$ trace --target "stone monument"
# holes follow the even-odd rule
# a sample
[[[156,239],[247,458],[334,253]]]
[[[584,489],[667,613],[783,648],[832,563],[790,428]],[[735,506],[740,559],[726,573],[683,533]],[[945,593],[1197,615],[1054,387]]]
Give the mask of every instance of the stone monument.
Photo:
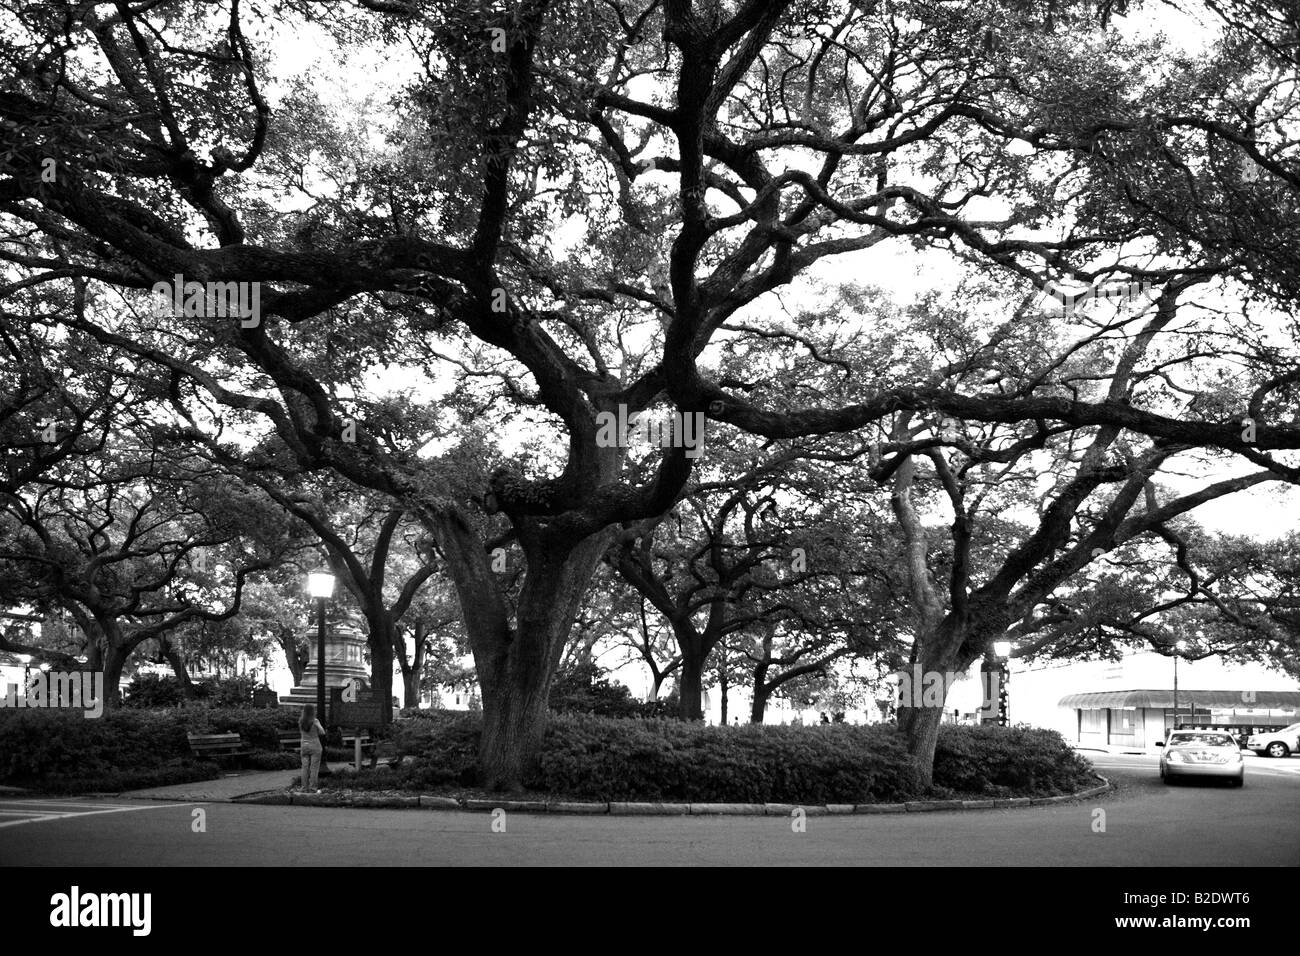
[[[329,700],[329,688],[342,687],[351,679],[359,679],[362,687],[369,687],[369,667],[364,663],[363,650],[367,644],[367,637],[361,630],[359,617],[349,614],[338,616],[327,615],[325,642],[325,669],[326,699]],[[293,687],[290,693],[279,698],[283,706],[297,707],[316,702],[317,672],[316,652],[317,638],[317,626],[314,622],[306,629],[310,658],[304,670],[301,685]]]

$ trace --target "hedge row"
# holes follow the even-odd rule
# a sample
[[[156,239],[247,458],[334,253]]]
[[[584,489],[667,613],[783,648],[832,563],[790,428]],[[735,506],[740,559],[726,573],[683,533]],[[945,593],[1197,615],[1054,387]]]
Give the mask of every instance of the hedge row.
[[[1020,728],[944,726],[939,736],[932,789],[925,793],[907,758],[902,737],[892,725],[763,726],[713,727],[676,721],[616,719],[573,715],[554,715],[548,727],[536,772],[522,783],[529,789],[556,795],[603,800],[846,803],[893,802],[927,796],[1045,796],[1077,791],[1092,782],[1090,767],[1054,731]],[[481,719],[476,715],[441,715],[436,718],[402,722],[396,737],[399,752],[417,758],[407,766],[363,776],[348,785],[364,789],[419,789],[474,785]]]
[[[672,720],[621,719],[583,715],[554,715],[549,723],[536,769],[523,783],[529,789],[561,796],[602,800],[843,803],[895,802],[929,795],[1036,796],[1073,792],[1090,782],[1089,766],[1053,731],[1019,728],[943,726],[936,751],[933,787],[925,794],[907,758],[902,738],[892,725],[758,726],[711,727]],[[217,767],[190,758],[186,733],[238,732],[260,751],[248,764],[263,769],[295,767],[296,757],[277,753],[277,732],[296,726],[293,711],[191,707],[160,710],[123,709],[94,720],[55,711],[0,711],[0,783],[60,792],[113,791],[214,777]],[[349,784],[360,788],[424,790],[475,785],[481,715],[436,712],[398,721],[391,729],[399,753],[416,758],[399,767],[353,778]]]
[[[279,709],[211,708],[201,706],[162,710],[120,709],[90,720],[77,713],[54,710],[0,710],[0,783],[60,792],[92,790],[114,791],[162,784],[214,778],[218,769],[210,762],[192,760],[186,734],[238,732],[255,748],[269,753],[251,760],[266,763],[278,748],[277,732],[297,726],[294,712]],[[281,767],[287,763],[276,755],[272,762]]]

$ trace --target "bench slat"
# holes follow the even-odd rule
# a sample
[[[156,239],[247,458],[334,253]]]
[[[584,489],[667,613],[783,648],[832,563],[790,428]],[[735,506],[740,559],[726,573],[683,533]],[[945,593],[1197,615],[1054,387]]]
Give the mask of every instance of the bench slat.
[[[197,756],[209,756],[218,757],[250,755],[253,751],[247,746],[240,735],[234,732],[214,734],[187,734],[188,742],[193,753]]]

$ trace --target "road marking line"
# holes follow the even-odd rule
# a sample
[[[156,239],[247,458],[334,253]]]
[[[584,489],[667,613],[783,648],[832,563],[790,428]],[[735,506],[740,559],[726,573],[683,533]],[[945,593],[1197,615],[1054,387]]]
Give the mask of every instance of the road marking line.
[[[82,817],[90,815],[157,809],[184,806],[192,806],[193,804],[172,803],[172,804],[115,807],[106,809],[58,814],[47,814],[37,818],[4,822],[0,822],[0,828],[35,822]]]
[[[132,805],[111,803],[69,803],[53,801],[17,801],[0,803],[0,807],[16,806],[23,807],[38,807],[67,808],[75,810],[91,810],[109,807],[126,807]]]

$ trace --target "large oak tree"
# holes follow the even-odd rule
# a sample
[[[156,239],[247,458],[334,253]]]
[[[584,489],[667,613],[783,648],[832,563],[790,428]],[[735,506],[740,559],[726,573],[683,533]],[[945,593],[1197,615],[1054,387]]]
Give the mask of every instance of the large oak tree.
[[[1151,279],[1177,295],[1191,276],[1251,277],[1249,262],[1174,242],[1095,161],[1189,185],[1174,199],[1213,205],[1225,191],[1223,143],[1250,131],[1238,112],[1263,85],[1240,58],[1224,70],[1177,62],[1162,73],[1151,45],[1116,43],[1106,58],[1069,55],[1094,4],[789,0],[608,2],[360,0],[355,4],[60,1],[19,7],[0,33],[0,57],[12,78],[0,93],[0,212],[6,228],[7,297],[74,280],[91,284],[97,295],[35,308],[37,320],[82,332],[156,372],[177,414],[207,433],[268,430],[301,471],[329,469],[425,521],[449,559],[483,690],[485,783],[516,786],[543,732],[548,684],[611,526],[663,515],[683,489],[696,460],[677,447],[630,468],[623,450],[600,441],[600,414],[661,404],[710,418],[710,443],[738,428],[776,440],[886,426],[903,476],[917,440],[892,416],[944,414],[963,421],[1077,431],[1086,457],[1056,510],[1012,562],[1020,572],[1048,559],[1080,500],[1114,477],[1103,461],[1126,433],[1143,436],[1139,473],[1162,461],[1171,446],[1219,448],[1291,475],[1272,452],[1300,447],[1293,411],[1294,353],[1268,351],[1248,409],[1258,425],[1248,443],[1237,413],[1178,407],[1126,387],[1127,369],[1110,369],[1107,386],[1067,391],[1033,380],[1000,390],[975,379],[864,383],[851,400],[831,402],[729,379],[715,352],[729,322],[757,323],[759,345],[781,290],[802,285],[821,261],[886,245],[929,245],[997,264],[1009,281],[1042,287],[1050,277]],[[276,46],[306,34],[346,59],[382,48],[414,51],[377,76],[370,114],[277,77]],[[535,452],[484,459],[462,417],[454,438],[431,450],[429,395],[376,387],[376,376],[393,369],[459,372],[452,401],[500,430],[512,424],[549,436]],[[159,315],[147,291],[179,274],[185,281],[260,283],[260,322],[203,314]],[[996,574],[989,590],[958,594],[952,613],[1000,624],[1010,579]],[[526,568],[516,597],[500,585],[485,543],[507,529]],[[994,628],[945,625],[935,662]],[[1264,168],[1294,190],[1294,156],[1276,139]],[[1101,254],[1148,240],[1166,256],[1140,265]],[[927,763],[929,731],[905,719],[919,762]]]

